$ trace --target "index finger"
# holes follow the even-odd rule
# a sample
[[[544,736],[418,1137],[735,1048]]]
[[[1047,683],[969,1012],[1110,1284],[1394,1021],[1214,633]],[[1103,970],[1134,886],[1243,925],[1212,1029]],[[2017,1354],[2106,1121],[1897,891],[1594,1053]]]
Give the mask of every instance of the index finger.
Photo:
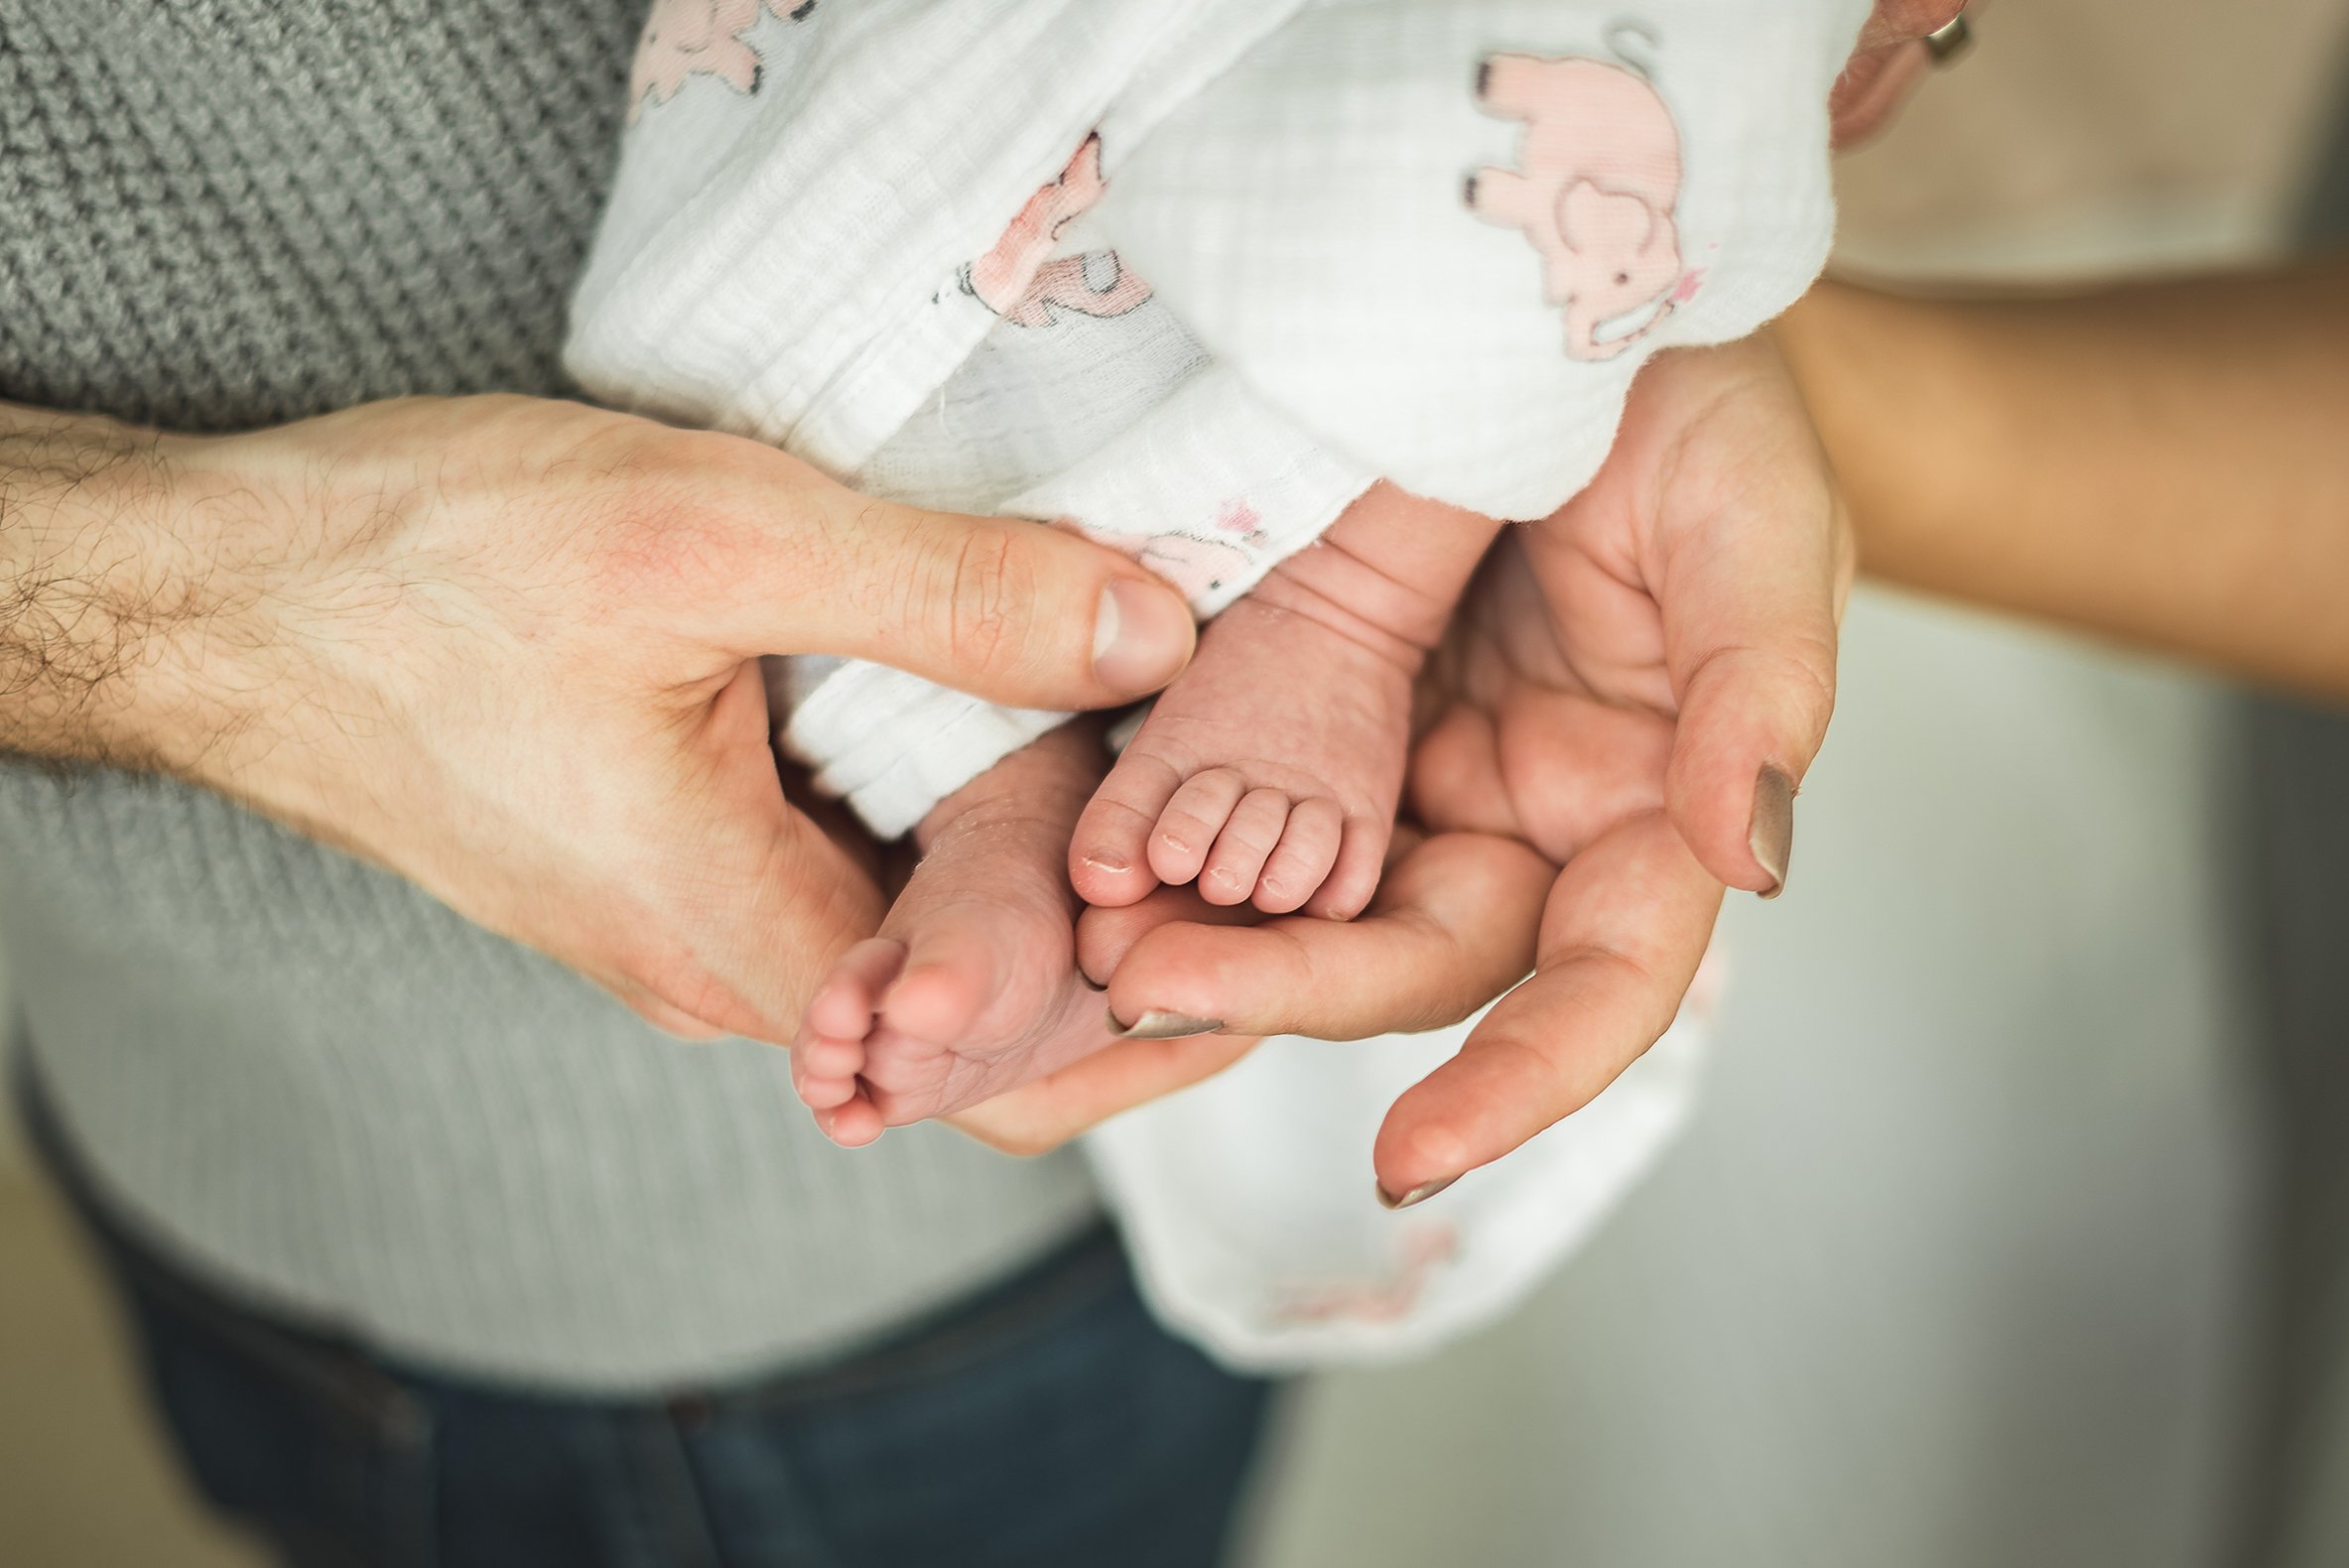
[[[1253,1038],[1217,1035],[1170,1039],[1122,1040],[1056,1072],[945,1118],[950,1125],[1003,1152],[1026,1157],[1048,1152],[1115,1114],[1188,1087],[1231,1066],[1256,1045]]]
[[[1631,817],[1576,855],[1550,888],[1541,923],[1536,972],[1482,1018],[1458,1054],[1404,1094],[1390,1110],[1373,1148],[1373,1162],[1381,1191],[1398,1205],[1426,1195],[1506,1153],[1587,1104],[1654,1043],[1672,1023],[1707,948],[1724,889],[1696,861],[1662,812]]]
[[[1462,1020],[1524,976],[1533,965],[1535,930],[1555,869],[1529,847],[1508,839],[1454,832],[1411,845],[1389,867],[1370,908],[1351,923],[1291,915],[1248,926],[1215,925],[1169,916],[1186,907],[1175,899],[1113,911],[1088,911],[1088,969],[1112,973],[1107,998],[1113,1018],[1129,1024],[1154,1015],[1218,1024],[1224,1033],[1256,1036],[1290,1034],[1337,1041],[1433,1028]]]

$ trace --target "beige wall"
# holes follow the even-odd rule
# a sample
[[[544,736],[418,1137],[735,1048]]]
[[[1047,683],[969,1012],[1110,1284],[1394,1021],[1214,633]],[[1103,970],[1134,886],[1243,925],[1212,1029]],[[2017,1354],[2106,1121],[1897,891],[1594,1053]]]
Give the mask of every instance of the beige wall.
[[[2271,248],[2277,241],[2329,107],[2332,82],[2349,61],[2349,7],[2340,0],[2000,0],[1983,11],[1976,54],[1920,97],[1883,143],[1846,158],[1839,182],[1845,204],[1842,255],[1853,266],[1901,274],[1965,271],[2029,276],[2207,262]]]

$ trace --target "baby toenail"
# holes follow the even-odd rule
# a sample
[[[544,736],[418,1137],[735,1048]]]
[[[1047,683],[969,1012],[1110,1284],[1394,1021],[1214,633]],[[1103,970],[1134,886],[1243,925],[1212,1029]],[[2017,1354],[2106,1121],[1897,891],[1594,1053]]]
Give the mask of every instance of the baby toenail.
[[[1114,873],[1123,873],[1131,868],[1126,861],[1112,856],[1101,854],[1090,854],[1085,857],[1084,863],[1092,868]]]

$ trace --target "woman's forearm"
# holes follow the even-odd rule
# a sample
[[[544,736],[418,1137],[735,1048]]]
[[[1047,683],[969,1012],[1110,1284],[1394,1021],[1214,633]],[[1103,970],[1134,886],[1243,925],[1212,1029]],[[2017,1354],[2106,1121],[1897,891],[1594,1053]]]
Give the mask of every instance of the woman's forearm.
[[[2251,678],[2349,696],[2349,266],[2273,275],[2133,286],[2075,299],[1973,303],[1907,300],[1824,284],[1777,327],[1855,511],[1866,571],[1887,581],[2050,619],[2209,662]]]

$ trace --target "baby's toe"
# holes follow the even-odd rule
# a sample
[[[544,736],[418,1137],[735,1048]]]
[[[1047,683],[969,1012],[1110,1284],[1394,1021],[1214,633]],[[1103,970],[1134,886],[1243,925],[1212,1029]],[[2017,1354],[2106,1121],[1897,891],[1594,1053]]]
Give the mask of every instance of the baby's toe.
[[[1069,879],[1081,898],[1091,905],[1117,908],[1140,900],[1159,884],[1150,867],[1147,848],[1152,819],[1141,817],[1118,805],[1090,808],[1071,844]]]
[[[1301,802],[1291,809],[1278,844],[1267,858],[1256,882],[1253,902],[1257,908],[1268,914],[1286,914],[1303,906],[1321,886],[1336,862],[1342,840],[1344,824],[1342,809],[1331,799],[1315,798]]]
[[[1177,885],[1199,878],[1229,822],[1247,793],[1244,781],[1235,770],[1215,767],[1188,778],[1175,790],[1157,820],[1148,842],[1149,864],[1161,881]]]
[[[882,1006],[882,1021],[892,1032],[931,1046],[956,1046],[965,1041],[981,1009],[997,994],[999,963],[987,933],[959,928],[919,937],[905,970],[888,991]]]
[[[895,978],[904,961],[905,947],[899,942],[876,938],[857,943],[838,962],[811,1002],[803,1022],[808,1034],[838,1040],[861,1040],[870,1030],[884,990]]]
[[[863,1067],[866,1053],[862,1041],[840,1039],[823,1035],[811,1035],[793,1049],[793,1064],[811,1078],[836,1079],[852,1079]]]
[[[1370,905],[1378,885],[1392,834],[1391,823],[1352,818],[1345,823],[1335,861],[1319,890],[1305,904],[1307,914],[1339,920],[1352,919]]]
[[[857,1093],[857,1080],[853,1077],[808,1077],[797,1080],[796,1085],[800,1098],[813,1111],[821,1111],[833,1110],[853,1100]]]
[[[1235,905],[1246,902],[1254,891],[1261,870],[1280,842],[1289,817],[1289,798],[1280,791],[1262,788],[1249,790],[1236,805],[1218,838],[1197,882],[1201,896],[1211,904]]]
[[[1096,906],[1114,907],[1137,902],[1158,884],[1149,860],[1150,835],[1181,780],[1170,767],[1154,758],[1120,759],[1086,806],[1071,838],[1069,864],[1070,881],[1081,898]]]
[[[866,1100],[858,1098],[835,1108],[815,1111],[815,1117],[821,1130],[838,1145],[850,1148],[865,1146],[876,1140],[885,1128],[880,1112]]]
[[[802,1101],[813,1110],[830,1110],[855,1097],[857,1076],[865,1064],[866,1053],[862,1041],[848,1041],[819,1036],[806,1036],[794,1045],[789,1057],[793,1084]]]

